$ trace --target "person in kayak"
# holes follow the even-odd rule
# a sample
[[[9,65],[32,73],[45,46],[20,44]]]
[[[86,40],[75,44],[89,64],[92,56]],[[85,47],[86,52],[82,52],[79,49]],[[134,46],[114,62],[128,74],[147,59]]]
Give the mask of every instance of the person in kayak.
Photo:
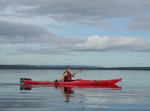
[[[64,78],[64,82],[67,82],[72,80],[72,76],[73,78],[75,74],[77,74],[83,70],[80,70],[73,74],[70,73],[70,67],[66,67],[66,71],[64,72],[62,76],[58,81],[59,82],[63,80]]]

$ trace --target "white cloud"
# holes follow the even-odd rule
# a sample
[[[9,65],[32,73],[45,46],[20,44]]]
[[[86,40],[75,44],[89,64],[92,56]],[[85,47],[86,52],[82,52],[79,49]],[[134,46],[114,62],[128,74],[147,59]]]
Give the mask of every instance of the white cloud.
[[[149,39],[140,37],[111,37],[103,36],[105,37],[94,36],[90,36],[92,37],[88,37],[86,41],[82,44],[83,43],[78,44],[77,43],[74,47],[75,50],[82,51],[125,51],[142,52],[149,52],[150,50],[150,43]]]

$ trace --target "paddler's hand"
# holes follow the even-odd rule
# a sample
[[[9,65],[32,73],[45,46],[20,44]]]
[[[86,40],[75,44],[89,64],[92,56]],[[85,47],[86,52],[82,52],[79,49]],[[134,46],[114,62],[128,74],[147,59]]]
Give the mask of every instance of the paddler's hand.
[[[84,70],[82,69],[80,70],[78,71],[81,72]]]

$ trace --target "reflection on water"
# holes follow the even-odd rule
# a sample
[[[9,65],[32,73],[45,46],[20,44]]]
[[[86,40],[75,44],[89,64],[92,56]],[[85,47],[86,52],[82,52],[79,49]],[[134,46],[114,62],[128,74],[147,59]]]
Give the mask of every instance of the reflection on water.
[[[0,111],[150,111],[150,80],[149,82],[150,75],[150,71],[93,71],[85,71],[80,75],[76,76],[75,79],[81,79],[79,78],[90,79],[108,79],[121,77],[124,79],[119,84],[119,86],[76,86],[72,87],[68,86],[33,86],[21,86],[20,88],[19,80],[21,77],[26,78],[31,78],[35,80],[51,81],[55,79],[60,77],[60,73],[64,71],[60,70],[0,70]],[[122,88],[121,90],[120,85]]]
[[[70,97],[75,97],[71,94],[74,94],[74,91],[72,91],[72,87],[59,87],[58,85],[58,87],[62,93],[63,97],[67,98],[66,99],[66,101],[63,101],[67,103],[68,102],[69,102]]]
[[[47,111],[58,110],[64,111],[69,110],[70,111],[78,110],[80,111],[85,110],[87,111],[104,109],[109,111],[110,110],[118,111],[123,108],[124,109],[150,109],[150,98],[149,94],[150,90],[145,87],[145,89],[143,86],[142,90],[138,90],[137,88],[129,87],[125,89],[126,90],[119,88],[121,87],[116,85],[110,86],[72,86],[74,87],[68,86],[52,86],[48,85],[44,86],[38,85],[24,85],[16,84],[12,85],[8,84],[1,84],[0,87],[1,91],[0,96],[0,111],[39,111],[43,110]]]
[[[75,85],[77,86],[73,85],[20,85],[20,90],[32,90],[34,88],[40,88],[45,87],[49,88],[48,87],[50,88],[54,87],[55,89],[59,89],[59,90],[63,96],[64,98],[65,96],[66,100],[64,102],[68,103],[70,98],[70,97],[74,97],[75,96],[74,94],[75,94],[74,91],[76,90],[80,90],[78,89],[83,90],[96,90],[94,89],[105,90],[103,89],[108,90],[121,90],[122,88],[120,86],[116,85]],[[81,97],[83,95],[81,94],[80,94]],[[80,95],[76,95],[77,96],[79,96]],[[84,101],[79,101],[82,102]]]

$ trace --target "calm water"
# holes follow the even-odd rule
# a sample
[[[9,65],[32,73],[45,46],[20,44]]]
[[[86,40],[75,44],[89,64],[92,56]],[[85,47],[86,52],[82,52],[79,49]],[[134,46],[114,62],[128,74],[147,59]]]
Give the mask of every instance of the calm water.
[[[52,110],[59,111],[115,111],[150,111],[150,71],[112,71],[90,70],[85,70],[76,76],[75,79],[94,79],[92,80],[100,79],[106,79],[119,78],[119,77],[123,78],[122,82],[117,84],[123,89],[119,90],[111,88],[73,88],[71,89],[72,94],[65,94],[64,91],[65,89],[62,87],[55,88],[52,86],[44,86],[46,87],[41,86],[30,88],[32,90],[20,90],[20,86],[19,81],[20,78],[30,78],[34,80],[39,80],[54,81],[55,79],[59,79],[63,72],[63,70],[0,70],[0,111],[54,111]],[[72,73],[76,72],[76,70],[71,70]]]

